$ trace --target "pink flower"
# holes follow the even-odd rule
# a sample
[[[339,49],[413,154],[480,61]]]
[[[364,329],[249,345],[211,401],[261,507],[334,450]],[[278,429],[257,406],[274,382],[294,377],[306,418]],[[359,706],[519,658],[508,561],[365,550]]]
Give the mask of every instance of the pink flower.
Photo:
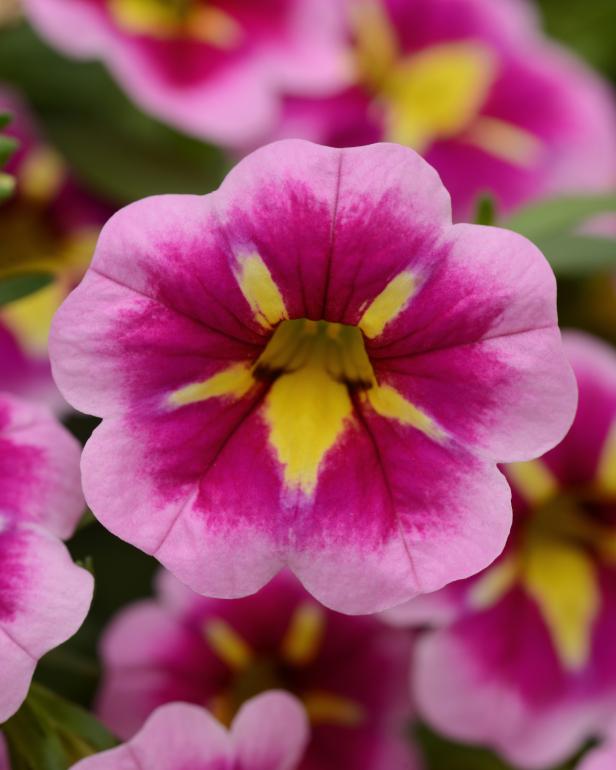
[[[211,2],[192,0],[29,0],[25,4],[31,21],[49,41],[71,56],[102,59],[133,99],[145,109],[188,132],[230,146],[247,145],[273,129],[278,117],[282,94],[311,95],[328,94],[348,80],[344,24],[338,0],[215,0]]]
[[[269,145],[241,162],[217,191],[207,196],[162,196],[141,201],[116,214],[103,230],[90,271],[56,316],[51,345],[54,374],[65,397],[78,409],[105,418],[86,446],[82,464],[86,499],[105,527],[157,558],[196,592],[229,599],[255,592],[286,564],[324,605],[349,613],[371,613],[480,570],[502,550],[510,525],[510,492],[495,463],[540,455],[564,435],[575,409],[575,387],[556,326],[555,279],[538,249],[518,235],[497,229],[451,224],[450,201],[435,172],[415,152],[392,144],[336,151],[296,140]]]
[[[302,755],[308,736],[307,720],[302,708],[295,698],[283,692],[268,692],[249,701],[242,707],[228,732],[203,708],[183,703],[174,703],[161,707],[149,719],[141,730],[131,741],[119,747],[85,759],[73,766],[74,770],[193,770],[295,770]]]
[[[531,7],[525,0],[357,0],[349,3],[354,40],[355,84],[335,95],[320,99],[289,98],[278,137],[297,136],[336,146],[352,146],[386,139],[416,148],[436,168],[453,197],[455,217],[465,219],[472,215],[475,198],[488,191],[495,195],[503,212],[532,199],[557,193],[613,188],[616,183],[616,114],[609,86],[569,53],[544,38]]]
[[[198,597],[167,573],[160,574],[158,599],[130,606],[113,622],[102,642],[102,658],[105,671],[98,712],[110,729],[123,738],[130,737],[154,709],[167,702],[183,701],[205,705],[227,724],[247,697],[276,686],[291,691],[302,700],[312,723],[312,738],[300,770],[381,770],[386,767],[402,770],[411,766],[410,751],[402,733],[410,712],[407,682],[412,640],[408,632],[391,629],[374,617],[350,617],[329,611],[317,604],[288,573],[282,573],[257,595],[231,602]]]
[[[80,279],[91,258],[98,231],[112,210],[86,195],[71,178],[64,163],[54,150],[43,143],[27,107],[17,94],[0,85],[0,112],[8,112],[13,118],[6,132],[20,142],[6,169],[17,179],[16,195],[0,209],[0,242],[11,246],[3,249],[0,258],[0,278],[24,274],[46,273],[54,277],[50,284],[28,296],[0,309],[0,390],[47,403],[59,412],[67,408],[52,380],[47,354],[47,340],[52,316],[68,293]]]
[[[496,748],[518,767],[531,768],[550,766],[568,758],[586,739],[600,733],[616,708],[616,421],[616,353],[606,345],[582,334],[568,333],[565,345],[579,382],[580,400],[576,420],[564,441],[538,461],[507,467],[514,494],[515,527],[504,555],[481,575],[449,588],[437,598],[440,629],[431,631],[419,643],[415,664],[414,687],[421,714],[440,731],[465,741],[484,743]],[[414,621],[428,619],[428,597],[421,608],[409,606]],[[443,610],[449,604],[449,618]]]
[[[25,698],[34,669],[40,657],[76,632],[87,614],[92,594],[92,579],[88,572],[75,566],[61,540],[71,536],[84,506],[79,484],[79,444],[44,409],[6,395],[0,395],[0,559],[2,566],[0,577],[0,723],[14,713]]]

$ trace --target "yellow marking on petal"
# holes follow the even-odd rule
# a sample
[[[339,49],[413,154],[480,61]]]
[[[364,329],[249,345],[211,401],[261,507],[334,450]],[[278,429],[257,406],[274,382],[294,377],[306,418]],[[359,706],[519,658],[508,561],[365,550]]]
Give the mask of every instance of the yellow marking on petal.
[[[210,6],[195,6],[189,15],[186,23],[188,34],[195,40],[226,50],[233,49],[241,43],[243,36],[243,31],[239,24],[232,16],[221,9]]]
[[[283,298],[279,289],[275,283],[267,266],[258,254],[252,254],[239,259],[239,269],[236,275],[241,291],[251,308],[257,322],[265,329],[270,329],[278,323],[288,317]]]
[[[320,466],[327,452],[334,447],[344,431],[346,423],[352,415],[352,403],[346,385],[333,379],[321,363],[308,361],[301,369],[279,377],[274,383],[267,398],[265,415],[270,428],[270,440],[284,469],[286,487],[299,489],[309,496],[316,488]]]
[[[550,632],[553,643],[564,666],[571,670],[578,670],[586,664],[590,653],[593,625],[600,609],[600,594],[598,586],[598,579],[592,559],[583,549],[551,539],[541,538],[530,538],[523,554],[523,580],[525,588],[537,603]]]
[[[38,291],[4,306],[0,314],[0,318],[11,329],[25,349],[33,355],[40,355],[46,352],[52,318],[66,296],[66,291],[60,282],[52,282]]]
[[[367,391],[364,397],[376,412],[382,416],[399,422],[417,429],[433,439],[440,440],[445,438],[445,434],[431,418],[410,402],[405,399],[399,392],[389,385],[381,385]]]
[[[295,665],[306,665],[315,658],[323,639],[325,628],[325,613],[321,607],[311,602],[307,602],[299,606],[292,617],[290,625],[282,641],[281,652],[286,661]]]
[[[245,669],[253,660],[253,653],[246,641],[225,621],[220,619],[207,621],[204,627],[204,634],[208,643],[217,656],[232,669],[237,670]]]
[[[470,126],[484,104],[495,77],[494,57],[488,49],[476,43],[456,42],[435,45],[403,59],[391,70],[381,88],[380,94],[386,109],[387,136],[392,141],[410,146],[422,152],[437,138],[447,139],[457,136]]]
[[[506,466],[506,474],[512,485],[520,494],[526,502],[533,506],[540,506],[552,498],[558,493],[559,485],[557,480],[541,459],[526,462],[512,463]]]
[[[239,363],[231,366],[214,375],[206,380],[188,385],[172,393],[169,397],[169,404],[179,407],[218,397],[227,397],[237,399],[242,398],[251,388],[255,384],[251,372],[251,368],[245,364]]]
[[[469,601],[472,607],[478,610],[487,609],[495,605],[515,586],[519,573],[519,563],[514,557],[508,556],[486,570],[478,579],[469,593]]]
[[[534,135],[528,131],[508,122],[498,119],[484,116],[479,118],[472,126],[464,137],[465,141],[493,156],[517,166],[525,168],[531,167],[537,163],[543,148],[542,142]]]
[[[399,56],[399,48],[396,31],[381,0],[364,0],[351,7],[351,22],[355,35],[355,58],[356,68],[359,80],[367,84],[374,89],[378,88],[387,74],[393,67]]]
[[[44,204],[52,200],[57,194],[66,177],[66,167],[60,155],[55,151],[48,147],[41,146],[30,151],[27,155],[19,171],[18,182],[19,194],[35,203]]]
[[[611,496],[616,496],[616,421],[614,421],[610,429],[602,450],[599,462],[596,481],[601,491]]]
[[[362,705],[350,699],[323,691],[314,691],[306,694],[302,699],[309,719],[313,724],[326,724],[350,727],[356,727],[362,724],[366,718],[365,710]]]
[[[385,288],[370,304],[364,312],[358,326],[369,339],[380,336],[388,324],[397,318],[400,313],[406,308],[416,289],[416,279],[409,270],[401,273],[389,282]]]

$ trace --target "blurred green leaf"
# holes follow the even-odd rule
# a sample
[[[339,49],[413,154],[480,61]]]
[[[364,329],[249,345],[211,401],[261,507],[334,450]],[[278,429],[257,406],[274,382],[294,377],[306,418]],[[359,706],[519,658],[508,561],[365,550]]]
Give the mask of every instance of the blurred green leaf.
[[[0,135],[0,166],[4,165],[15,150],[18,146],[19,143],[14,138],[6,136]]]
[[[536,242],[542,239],[574,231],[593,217],[610,212],[616,212],[616,193],[602,195],[553,198],[536,203],[523,208],[502,222],[502,226],[520,233]]]
[[[11,121],[11,117],[10,113],[0,113],[0,130],[1,130],[7,127]]]
[[[480,196],[477,201],[474,221],[476,224],[483,225],[494,225],[496,221],[496,203],[494,198],[490,194],[485,194]]]
[[[2,730],[8,744],[12,770],[66,770],[83,757],[114,747],[117,743],[115,739],[98,721],[92,714],[60,697],[38,684],[33,683],[26,701],[15,715],[3,725]]]
[[[603,238],[590,236],[562,235],[562,236],[535,241],[550,263],[556,275],[560,277],[577,277],[591,274],[603,270],[616,267],[616,239]]]
[[[414,736],[421,748],[425,760],[426,770],[517,770],[512,766],[508,764],[492,752],[481,748],[455,743],[444,738],[431,731],[427,726],[420,724],[414,729]],[[585,749],[569,761],[552,770],[573,770],[578,763],[580,756],[587,750]]]
[[[50,274],[36,273],[34,274],[24,274],[16,275],[0,279],[0,308],[4,305],[28,295],[42,288],[50,283],[54,277]]]
[[[99,194],[120,205],[156,193],[206,193],[218,186],[227,170],[227,162],[221,152],[212,146],[188,137],[146,116],[136,109],[115,84],[99,63],[67,60],[43,44],[24,24],[0,31],[0,80],[8,82],[23,90],[37,112],[48,138],[65,157],[79,178]]]

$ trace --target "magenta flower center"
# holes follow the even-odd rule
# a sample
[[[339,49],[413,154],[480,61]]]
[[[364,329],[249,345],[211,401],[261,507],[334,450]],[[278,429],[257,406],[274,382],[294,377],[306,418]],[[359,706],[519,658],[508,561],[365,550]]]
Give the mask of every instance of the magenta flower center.
[[[242,704],[254,696],[271,689],[285,689],[295,694],[303,703],[313,724],[324,724],[357,727],[364,721],[364,711],[361,704],[337,692],[315,686],[315,681],[319,681],[319,656],[327,631],[326,614],[320,607],[310,601],[297,606],[277,646],[256,650],[226,621],[219,618],[209,619],[204,626],[204,637],[209,647],[228,668],[227,681],[206,705],[224,724],[230,724]]]

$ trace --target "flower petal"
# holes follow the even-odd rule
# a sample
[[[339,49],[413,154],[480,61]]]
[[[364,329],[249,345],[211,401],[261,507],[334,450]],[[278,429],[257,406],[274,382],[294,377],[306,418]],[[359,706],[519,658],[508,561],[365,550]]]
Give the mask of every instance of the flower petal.
[[[153,713],[141,731],[129,743],[112,750],[85,759],[75,765],[73,770],[141,770],[146,767],[161,770],[175,770],[179,767],[212,768],[225,768],[231,765],[233,760],[233,750],[229,736],[222,726],[203,708],[183,703],[174,703],[163,706]]]
[[[300,761],[308,741],[309,729],[306,713],[296,698],[282,691],[272,691],[259,696],[249,701],[241,708],[232,725],[231,734],[237,756],[238,770],[294,770]]]
[[[434,269],[389,333],[369,345],[369,354],[379,376],[392,385],[454,437],[499,461],[514,461],[540,455],[560,440],[573,419],[576,403],[575,379],[564,354],[556,323],[554,275],[539,251],[527,240],[507,231],[470,225],[456,225],[441,264]],[[550,392],[549,405],[545,399],[545,392]]]
[[[87,614],[93,591],[93,578],[87,571],[74,565],[64,545],[37,527],[23,528],[0,532],[0,560],[3,566],[0,581],[0,656],[3,662],[0,675],[0,721],[4,721],[13,714],[26,696],[34,669],[39,658],[51,649],[65,641],[76,632]]]
[[[46,409],[14,397],[4,395],[0,404],[0,515],[8,517],[14,522],[37,522],[59,538],[66,538],[72,534],[84,509],[84,502],[80,487],[79,461],[81,445],[52,416]]]

